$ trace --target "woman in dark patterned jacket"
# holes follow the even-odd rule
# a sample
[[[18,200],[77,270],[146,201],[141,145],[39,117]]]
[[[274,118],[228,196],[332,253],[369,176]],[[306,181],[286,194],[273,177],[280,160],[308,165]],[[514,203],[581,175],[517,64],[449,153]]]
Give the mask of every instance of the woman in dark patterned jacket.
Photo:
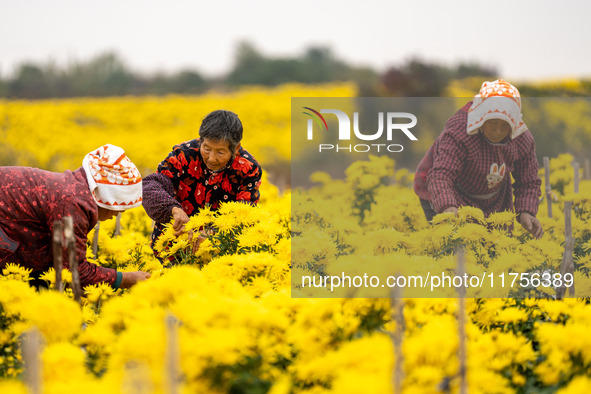
[[[457,212],[458,207],[467,205],[479,208],[486,214],[512,209],[517,213],[520,224],[536,238],[541,238],[544,230],[536,216],[539,203],[541,181],[538,176],[538,168],[533,137],[522,119],[520,94],[514,86],[501,79],[493,82],[484,82],[478,95],[459,110],[446,123],[444,129],[419,164],[415,175],[414,188],[429,221],[438,213]],[[516,182],[511,184],[511,174]]]
[[[152,248],[163,231],[165,224],[174,219],[173,227],[178,237],[184,230],[184,226],[189,220],[189,216],[196,214],[202,207],[209,206],[215,211],[221,202],[234,201],[242,201],[253,204],[257,203],[260,197],[259,188],[261,182],[262,170],[258,163],[240,144],[243,133],[243,126],[237,115],[231,111],[217,110],[207,115],[202,122],[199,132],[199,138],[174,146],[172,152],[159,164],[157,172],[144,178],[143,183],[143,205],[147,213],[156,222],[152,237]],[[198,246],[205,238],[201,235],[194,243],[194,248]]]

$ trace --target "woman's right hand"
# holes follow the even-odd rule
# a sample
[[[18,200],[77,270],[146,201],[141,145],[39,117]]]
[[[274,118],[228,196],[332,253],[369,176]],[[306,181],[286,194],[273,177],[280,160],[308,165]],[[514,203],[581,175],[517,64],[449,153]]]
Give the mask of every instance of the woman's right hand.
[[[541,224],[536,217],[524,212],[518,215],[518,221],[534,238],[539,239],[542,237],[544,232]]]
[[[184,225],[189,221],[189,217],[188,216],[184,211],[183,209],[177,207],[173,207],[175,208],[172,208],[172,216],[174,220],[173,226],[173,230],[175,230],[175,231],[174,235],[177,236],[181,235],[184,231]]]
[[[454,207],[450,207],[446,208],[443,212],[444,213],[451,213],[449,212],[456,214],[458,213],[458,208]]]
[[[119,288],[123,289],[128,288],[132,286],[138,282],[143,281],[151,277],[151,273],[140,271],[133,272],[122,272],[122,280]]]

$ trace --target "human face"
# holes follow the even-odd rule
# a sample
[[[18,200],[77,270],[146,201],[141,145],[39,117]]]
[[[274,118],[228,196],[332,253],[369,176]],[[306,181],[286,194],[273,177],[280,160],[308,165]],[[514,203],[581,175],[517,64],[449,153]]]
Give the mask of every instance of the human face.
[[[504,140],[511,132],[511,126],[506,121],[499,119],[489,119],[482,125],[481,130],[483,134],[490,142],[494,143],[498,143]]]
[[[206,137],[201,144],[200,151],[202,157],[208,169],[212,171],[218,171],[227,165],[232,156],[232,152],[230,149],[230,144],[228,141],[218,140],[213,140]],[[239,148],[239,144],[236,149],[236,153]]]

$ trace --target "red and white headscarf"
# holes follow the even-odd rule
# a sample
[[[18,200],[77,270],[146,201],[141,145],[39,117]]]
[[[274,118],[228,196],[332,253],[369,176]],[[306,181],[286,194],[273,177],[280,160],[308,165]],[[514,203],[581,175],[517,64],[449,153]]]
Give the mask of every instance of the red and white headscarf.
[[[98,206],[112,210],[121,211],[140,206],[142,202],[142,183],[141,176],[137,168],[129,159],[122,148],[109,144],[107,144],[87,154],[83,160],[83,167],[86,173],[90,190]]]
[[[504,80],[500,79],[492,82],[487,81],[483,83],[479,93],[475,97],[468,113],[468,121],[467,130],[468,134],[476,134],[482,125],[489,119],[500,119],[505,121],[510,124],[512,131],[511,136],[512,140],[528,129],[523,121],[521,112],[522,108],[520,94],[516,87]]]

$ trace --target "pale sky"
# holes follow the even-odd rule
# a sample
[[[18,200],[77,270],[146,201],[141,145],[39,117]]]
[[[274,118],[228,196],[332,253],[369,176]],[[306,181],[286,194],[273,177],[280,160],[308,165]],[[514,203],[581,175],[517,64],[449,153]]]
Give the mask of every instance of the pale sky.
[[[0,75],[5,78],[22,62],[29,61],[44,64],[51,60],[62,66],[73,61],[85,61],[104,51],[116,51],[133,71],[152,73],[159,71],[170,73],[185,68],[195,69],[208,76],[222,75],[230,70],[237,42],[246,40],[252,43],[266,56],[298,56],[310,45],[328,46],[338,58],[355,65],[368,65],[381,72],[391,65],[400,65],[413,56],[450,66],[464,60],[496,67],[505,79],[524,80],[571,77],[591,77],[591,1],[507,0],[493,1],[463,0],[407,0],[403,2],[388,0],[304,0],[296,1],[264,0],[239,1],[219,0],[204,1],[174,0],[105,0],[95,1],[73,0],[0,0]]]

